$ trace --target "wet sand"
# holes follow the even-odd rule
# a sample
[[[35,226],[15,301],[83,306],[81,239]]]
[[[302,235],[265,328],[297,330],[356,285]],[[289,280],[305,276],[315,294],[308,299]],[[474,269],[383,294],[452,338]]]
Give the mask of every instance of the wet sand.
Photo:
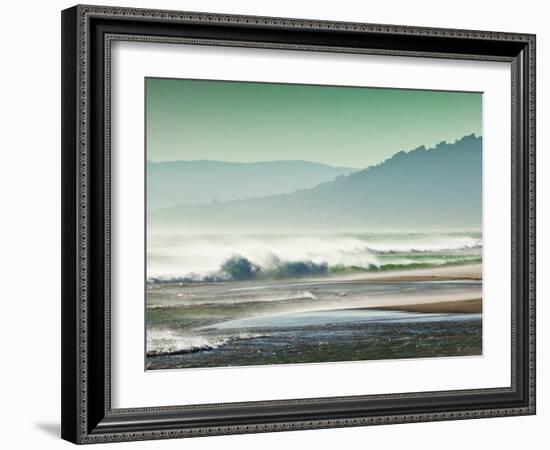
[[[360,273],[301,279],[160,285],[149,291],[151,305],[147,310],[147,370],[163,369],[241,366],[436,357],[481,355],[482,349],[482,301],[481,264],[390,272]]]
[[[470,265],[437,267],[433,268],[412,270],[381,274],[363,274],[359,276],[345,277],[348,282],[397,283],[421,282],[470,281],[482,281],[482,264],[472,264]],[[404,298],[394,298],[391,304],[372,305],[372,308],[404,311],[418,313],[482,313],[482,300],[479,296],[471,297],[464,297],[455,295],[445,295],[439,300],[431,295],[421,299],[412,297]]]
[[[372,281],[382,282],[389,281],[387,282],[440,281],[465,280],[482,280],[482,264],[476,264],[474,265],[469,265],[428,269],[423,269],[405,272],[397,272],[379,277],[373,277]],[[390,310],[398,310],[417,313],[482,313],[482,298],[466,298],[464,299],[449,301],[448,300],[424,302],[419,303],[388,306],[383,308]]]
[[[379,282],[400,282],[429,281],[442,281],[465,280],[482,280],[482,264],[470,264],[468,265],[447,266],[421,269],[417,269],[405,271],[399,271],[387,273],[371,273],[346,277],[349,280],[355,280]]]
[[[482,312],[482,301],[479,297],[478,299],[468,299],[456,301],[447,301],[427,303],[401,305],[384,307],[382,309],[403,311],[419,313],[478,313],[478,314]]]

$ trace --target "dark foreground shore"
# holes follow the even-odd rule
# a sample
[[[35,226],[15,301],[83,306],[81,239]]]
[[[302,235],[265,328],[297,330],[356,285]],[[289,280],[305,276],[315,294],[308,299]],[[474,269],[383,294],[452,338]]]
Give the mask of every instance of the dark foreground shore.
[[[356,361],[409,358],[423,358],[482,355],[482,333],[481,264],[386,273],[365,273],[334,277],[261,282],[201,283],[182,285],[166,285],[151,287],[148,293],[146,370]]]

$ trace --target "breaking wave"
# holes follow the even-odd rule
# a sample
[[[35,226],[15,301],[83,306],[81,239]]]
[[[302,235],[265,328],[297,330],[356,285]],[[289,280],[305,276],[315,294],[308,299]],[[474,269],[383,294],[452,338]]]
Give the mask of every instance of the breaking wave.
[[[426,258],[404,257],[391,261],[382,262],[378,264],[354,265],[337,264],[330,267],[327,263],[315,263],[311,261],[298,261],[279,263],[273,266],[262,267],[241,256],[236,256],[225,262],[218,273],[201,275],[196,273],[191,276],[177,277],[147,278],[148,284],[166,284],[199,282],[203,283],[229,281],[268,280],[288,279],[336,274],[342,274],[362,272],[378,272],[408,270],[417,269],[481,263],[483,257],[474,255],[470,256],[444,256],[436,257],[430,255]]]
[[[244,332],[234,335],[205,336],[203,335],[188,335],[165,329],[160,330],[156,329],[147,329],[147,356],[181,355],[200,352],[211,351],[235,341],[263,337],[262,334]]]
[[[274,235],[270,234],[247,236],[225,235],[172,236],[161,242],[151,238],[148,256],[148,284],[211,282],[282,279],[321,276],[362,271],[389,271],[474,263],[482,262],[482,242],[480,233],[462,234],[451,233],[446,235],[422,234],[400,235],[356,234],[340,235]]]
[[[202,298],[185,301],[176,302],[154,303],[148,303],[146,308],[151,310],[160,309],[169,309],[185,307],[191,305],[219,305],[221,304],[230,305],[246,303],[271,302],[281,302],[295,300],[316,300],[317,298],[314,294],[309,291],[306,290],[302,291],[295,291],[283,292],[271,295],[256,295],[248,297],[217,297],[214,303],[211,298]],[[232,289],[227,292],[235,291],[239,291],[239,289]]]
[[[413,246],[406,246],[402,245],[397,248],[394,246],[388,246],[391,248],[385,248],[385,246],[378,246],[368,247],[368,250],[375,254],[381,255],[403,253],[417,253],[424,254],[436,252],[444,254],[445,253],[453,253],[471,250],[481,250],[482,246],[481,241],[470,245],[464,245],[457,247],[443,248],[439,248],[436,246],[419,247]]]

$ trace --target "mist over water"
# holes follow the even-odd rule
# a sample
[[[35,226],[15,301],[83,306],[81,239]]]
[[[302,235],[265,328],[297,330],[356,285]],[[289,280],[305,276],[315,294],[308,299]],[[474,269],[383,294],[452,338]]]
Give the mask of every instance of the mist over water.
[[[481,353],[481,314],[422,314],[384,309],[390,306],[481,298],[481,281],[473,279],[380,282],[370,281],[363,274],[445,266],[480,264],[482,257],[482,240],[480,232],[447,232],[390,233],[360,232],[336,233],[261,233],[247,234],[151,233],[148,237],[148,270],[146,322],[147,326],[147,369],[209,367],[310,362],[362,360],[408,357],[472,355]]]
[[[476,93],[356,87],[164,79],[146,79],[146,287],[146,369],[192,368],[476,355],[481,354],[482,172],[483,167],[482,94]],[[423,124],[406,119],[421,111]]]
[[[480,262],[482,247],[481,232],[397,233],[265,233],[243,234],[158,233],[151,231],[148,235],[147,260],[147,276],[149,281],[191,280],[202,281],[242,279],[234,274],[249,272],[250,277],[279,278],[298,276],[320,275],[365,270],[394,270],[454,264]]]

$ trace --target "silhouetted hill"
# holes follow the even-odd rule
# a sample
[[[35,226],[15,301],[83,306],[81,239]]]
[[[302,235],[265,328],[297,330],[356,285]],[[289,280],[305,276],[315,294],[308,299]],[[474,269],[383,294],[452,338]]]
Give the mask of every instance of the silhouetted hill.
[[[204,205],[172,207],[150,215],[149,222],[152,226],[225,230],[308,229],[355,229],[376,228],[397,229],[480,228],[482,208],[482,138],[469,135],[453,143],[441,143],[431,150],[422,146],[408,152],[400,152],[378,165],[320,184],[316,187],[282,195]]]
[[[208,203],[215,201],[224,201],[274,195],[312,187],[341,175],[350,173],[359,169],[336,167],[308,161],[283,161],[243,163],[201,160],[192,161],[147,162],[147,206],[149,211],[178,205]]]

